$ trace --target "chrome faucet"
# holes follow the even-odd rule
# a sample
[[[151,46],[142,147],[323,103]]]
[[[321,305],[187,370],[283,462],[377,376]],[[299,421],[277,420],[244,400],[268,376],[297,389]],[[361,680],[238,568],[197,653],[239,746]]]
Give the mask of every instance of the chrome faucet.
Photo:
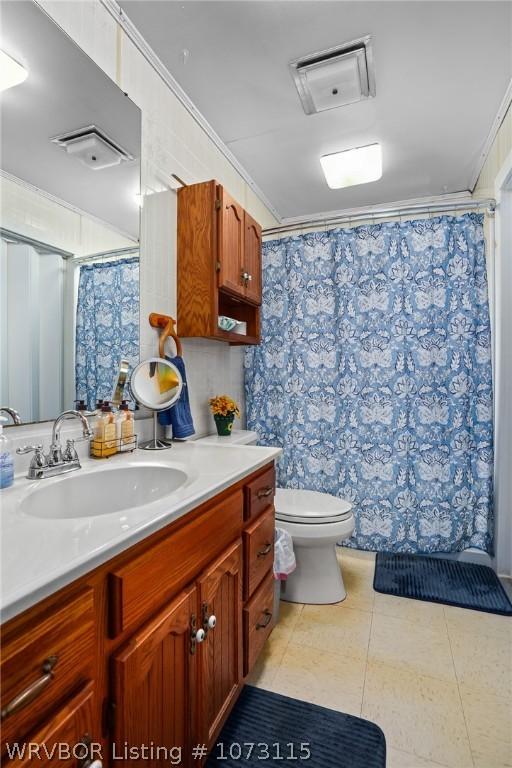
[[[67,440],[66,446],[66,450],[63,456],[60,438],[60,432],[63,421],[68,419],[77,418],[81,421],[82,426],[83,440],[89,439],[92,435],[87,419],[80,411],[74,410],[67,410],[60,414],[54,422],[52,430],[52,438],[49,457],[50,463],[55,465],[72,459],[66,458],[66,454],[74,454],[73,459],[76,455],[76,460],[79,461],[73,446],[75,441]]]
[[[45,456],[42,445],[28,445],[17,449],[17,454],[26,454],[34,451],[34,456],[31,461],[27,475],[27,479],[43,479],[80,469],[81,465],[75,447],[76,440],[68,439],[63,452],[60,440],[60,432],[63,420],[75,418],[81,420],[83,437],[78,440],[88,440],[92,435],[87,418],[78,410],[66,410],[58,416],[53,425],[51,442],[49,453]]]
[[[14,425],[21,425],[22,421],[20,417],[18,412],[14,409],[7,406],[0,406],[0,412],[4,412],[8,413],[11,417]]]

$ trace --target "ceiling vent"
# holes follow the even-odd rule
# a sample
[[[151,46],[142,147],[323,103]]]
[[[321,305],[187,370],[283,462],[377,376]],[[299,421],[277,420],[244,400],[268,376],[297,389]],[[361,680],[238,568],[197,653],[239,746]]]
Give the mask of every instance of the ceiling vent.
[[[92,170],[98,170],[118,165],[125,161],[133,160],[135,158],[97,127],[93,125],[54,137],[50,140],[59,145],[70,155]]]
[[[371,36],[366,37],[292,61],[289,66],[297,88],[305,113],[310,114],[339,107],[375,96],[375,83]]]

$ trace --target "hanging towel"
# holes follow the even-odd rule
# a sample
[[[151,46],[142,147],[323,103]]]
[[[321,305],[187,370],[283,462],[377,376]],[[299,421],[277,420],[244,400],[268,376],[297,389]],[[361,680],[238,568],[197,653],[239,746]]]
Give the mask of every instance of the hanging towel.
[[[183,382],[183,386],[180,397],[174,406],[158,414],[159,423],[163,426],[172,426],[173,439],[183,439],[195,434],[195,430],[190,407],[187,381],[184,360],[180,355],[173,357],[165,357],[169,362],[173,363],[180,372]]]

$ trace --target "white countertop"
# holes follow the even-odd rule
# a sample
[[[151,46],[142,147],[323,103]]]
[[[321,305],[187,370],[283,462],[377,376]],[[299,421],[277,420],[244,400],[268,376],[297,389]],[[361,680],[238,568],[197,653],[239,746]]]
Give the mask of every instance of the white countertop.
[[[0,591],[1,621],[6,621],[190,511],[231,485],[277,458],[281,449],[252,446],[204,445],[188,442],[174,444],[170,450],[157,452],[137,450],[131,455],[117,455],[105,460],[84,459],[81,470],[55,478],[31,481],[17,474],[13,487],[0,491],[1,578]],[[178,468],[188,475],[186,483],[168,496],[143,506],[97,516],[68,518],[40,518],[21,512],[20,505],[27,495],[42,484],[61,483],[79,473],[86,475],[104,471],[121,464],[125,466],[147,464]]]

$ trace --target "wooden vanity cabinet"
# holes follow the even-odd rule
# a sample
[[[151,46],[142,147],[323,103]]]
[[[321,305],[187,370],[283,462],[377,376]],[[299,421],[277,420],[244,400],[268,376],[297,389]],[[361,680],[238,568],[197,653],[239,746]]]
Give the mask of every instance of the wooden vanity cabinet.
[[[146,758],[125,754],[123,750],[148,745],[182,748],[181,766],[199,766],[202,762],[191,758],[191,746],[204,743],[211,749],[273,625],[272,557],[265,555],[274,530],[273,465],[268,465],[73,583],[2,626],[2,763],[9,764],[6,743],[46,744],[49,749],[59,742],[101,744],[103,765],[164,767],[170,764],[169,754],[155,753]],[[21,764],[50,764],[70,768],[86,768],[90,756],[29,760],[26,752]],[[35,683],[34,695],[12,711],[12,703]],[[58,657],[48,679],[41,683],[46,659]]]
[[[30,747],[18,753],[15,751],[14,742],[10,741],[10,755],[8,752],[2,761],[2,765],[25,768],[32,765],[50,765],[59,768],[85,768],[90,760],[94,759],[94,751],[96,747],[92,734],[99,733],[94,712],[94,693],[92,683],[88,683],[60,709],[52,714],[44,725],[30,734]],[[22,741],[19,747],[23,747]]]
[[[239,540],[207,569],[198,582],[202,624],[208,635],[199,648],[199,730],[201,743],[212,744],[219,732],[227,714],[236,700],[243,675],[242,665],[243,657],[242,618],[242,546]],[[216,625],[214,629],[208,628],[208,619],[215,616]]]
[[[36,621],[32,622],[28,616],[18,632],[3,631],[0,667],[1,681],[1,708],[2,738],[8,742],[28,736],[34,725],[49,714],[75,690],[92,678],[94,671],[92,662],[94,645],[94,614],[93,591],[86,587],[77,592],[70,600],[63,600],[58,608],[50,612],[38,612]]]
[[[204,337],[227,341],[234,344],[258,344],[260,337],[261,271],[262,230],[260,226],[226,190],[214,180],[180,188],[178,192],[178,331],[181,337]],[[218,319],[222,314],[247,323],[247,335],[224,331],[218,327]]]
[[[179,746],[189,755],[193,736],[198,726],[192,722],[195,708],[195,684],[196,666],[192,650],[192,617],[196,615],[197,591],[194,586],[181,594],[174,600],[132,638],[124,648],[114,654],[112,660],[112,690],[113,696],[110,706],[114,706],[113,729],[113,742],[118,760],[121,744]],[[166,759],[151,761],[152,765],[169,766],[170,762],[166,754]]]

